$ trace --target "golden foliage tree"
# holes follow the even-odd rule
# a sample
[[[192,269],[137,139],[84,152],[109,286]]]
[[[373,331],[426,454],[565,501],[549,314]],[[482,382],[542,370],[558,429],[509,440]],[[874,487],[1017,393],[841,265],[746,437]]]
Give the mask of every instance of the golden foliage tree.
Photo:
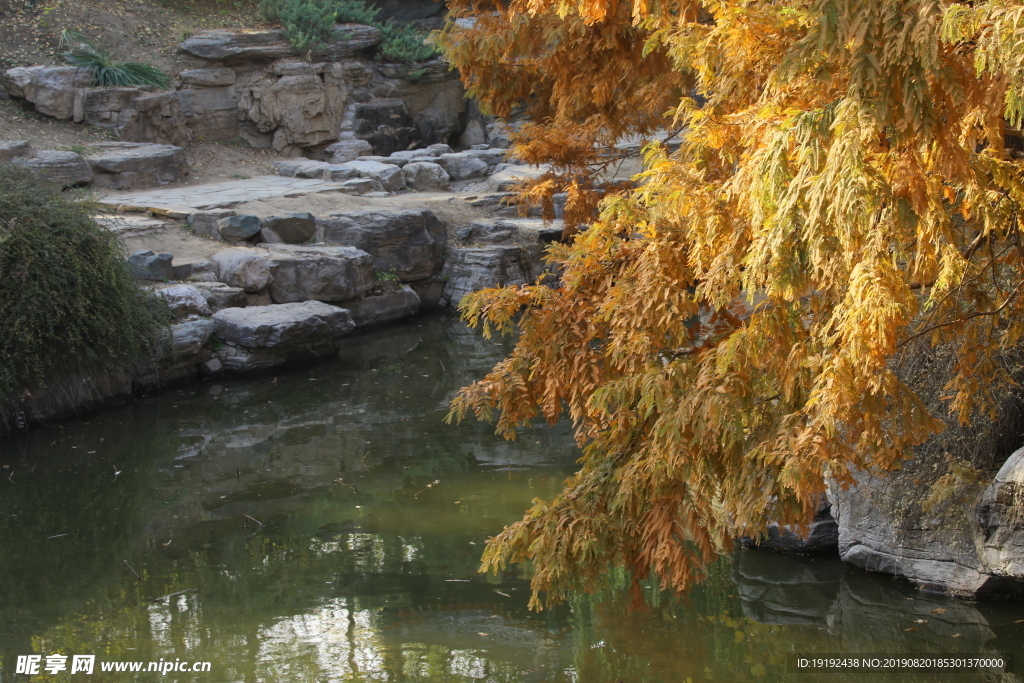
[[[517,424],[569,414],[584,452],[580,468],[554,500],[540,502],[490,542],[484,557],[488,569],[532,559],[534,592],[559,601],[574,586],[599,586],[609,564],[627,567],[638,582],[654,575],[667,588],[683,591],[737,534],[761,535],[769,523],[803,525],[810,519],[828,478],[848,483],[852,469],[889,470],[942,425],[898,374],[901,356],[926,344],[952,345],[957,361],[946,389],[952,413],[965,421],[978,410],[993,410],[994,389],[1012,381],[1003,361],[1024,334],[1024,251],[1019,228],[1024,197],[1019,127],[1024,109],[1024,6],[995,0],[956,4],[926,0],[661,0],[512,0],[506,4],[452,0],[452,15],[441,39],[471,92],[496,116],[523,110],[532,121],[516,139],[515,153],[530,163],[552,163],[552,173],[524,191],[529,199],[546,203],[557,190],[570,192],[567,221],[590,223],[573,241],[550,252],[563,268],[558,286],[531,285],[483,291],[462,301],[469,322],[520,335],[512,355],[453,402],[452,416],[497,417],[498,431],[511,437]],[[601,172],[618,159],[614,142],[628,134],[648,135],[659,128],[684,130],[678,152],[652,143],[634,188],[607,185]]]

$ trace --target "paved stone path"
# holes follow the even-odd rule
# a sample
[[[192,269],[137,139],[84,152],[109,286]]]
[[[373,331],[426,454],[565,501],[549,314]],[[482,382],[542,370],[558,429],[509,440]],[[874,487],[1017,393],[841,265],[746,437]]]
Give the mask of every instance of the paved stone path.
[[[99,200],[100,204],[124,211],[151,211],[156,214],[179,218],[197,211],[228,207],[249,201],[280,196],[299,196],[304,194],[337,191],[343,184],[314,179],[306,179],[267,175],[248,179],[173,188],[111,194]]]

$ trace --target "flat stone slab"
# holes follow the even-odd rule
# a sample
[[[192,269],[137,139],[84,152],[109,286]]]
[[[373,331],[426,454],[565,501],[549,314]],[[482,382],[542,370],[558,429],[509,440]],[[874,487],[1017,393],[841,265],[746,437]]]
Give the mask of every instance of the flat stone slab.
[[[342,183],[319,180],[268,175],[248,179],[205,184],[158,190],[110,194],[99,200],[100,204],[124,211],[129,211],[162,213],[172,208],[177,212],[186,211],[191,213],[218,208],[225,208],[251,201],[273,197],[290,196],[337,191],[342,188]]]

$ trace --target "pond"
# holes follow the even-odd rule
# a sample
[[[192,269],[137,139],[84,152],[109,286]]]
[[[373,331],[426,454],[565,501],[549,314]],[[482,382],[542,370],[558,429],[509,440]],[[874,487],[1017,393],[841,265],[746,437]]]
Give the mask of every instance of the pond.
[[[16,672],[19,655],[68,655],[67,668],[38,673],[32,680],[159,681],[578,681],[582,683],[725,680],[937,680],[935,673],[792,673],[792,653],[1008,653],[1024,644],[1024,603],[975,604],[922,594],[893,579],[846,568],[835,557],[799,558],[742,550],[713,567],[709,581],[680,601],[652,593],[648,610],[633,611],[621,594],[578,596],[563,607],[538,613],[527,610],[528,576],[518,567],[497,576],[476,573],[485,539],[519,517],[533,498],[553,496],[579,456],[568,426],[526,428],[514,443],[497,438],[487,424],[442,422],[455,391],[487,371],[509,348],[504,342],[483,339],[451,316],[433,316],[351,338],[336,361],[251,378],[203,382],[0,442],[0,682],[29,680]],[[174,663],[167,673],[100,670],[117,662]],[[96,655],[94,674],[69,673],[74,655]],[[941,680],[1021,680],[990,674],[942,673]],[[179,667],[209,661],[209,672],[182,672]]]

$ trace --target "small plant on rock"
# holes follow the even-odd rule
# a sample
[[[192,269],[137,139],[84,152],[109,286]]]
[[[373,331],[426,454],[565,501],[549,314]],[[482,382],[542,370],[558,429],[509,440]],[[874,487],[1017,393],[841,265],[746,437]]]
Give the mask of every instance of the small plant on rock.
[[[62,54],[68,63],[91,72],[94,86],[103,87],[154,86],[167,89],[171,80],[165,73],[150,65],[136,62],[115,62],[108,51],[81,34],[63,29],[60,36],[59,48],[68,50]]]
[[[380,271],[375,271],[373,275],[374,281],[373,287],[371,291],[373,295],[382,295],[397,292],[402,288],[402,284],[394,269],[386,272]]]

